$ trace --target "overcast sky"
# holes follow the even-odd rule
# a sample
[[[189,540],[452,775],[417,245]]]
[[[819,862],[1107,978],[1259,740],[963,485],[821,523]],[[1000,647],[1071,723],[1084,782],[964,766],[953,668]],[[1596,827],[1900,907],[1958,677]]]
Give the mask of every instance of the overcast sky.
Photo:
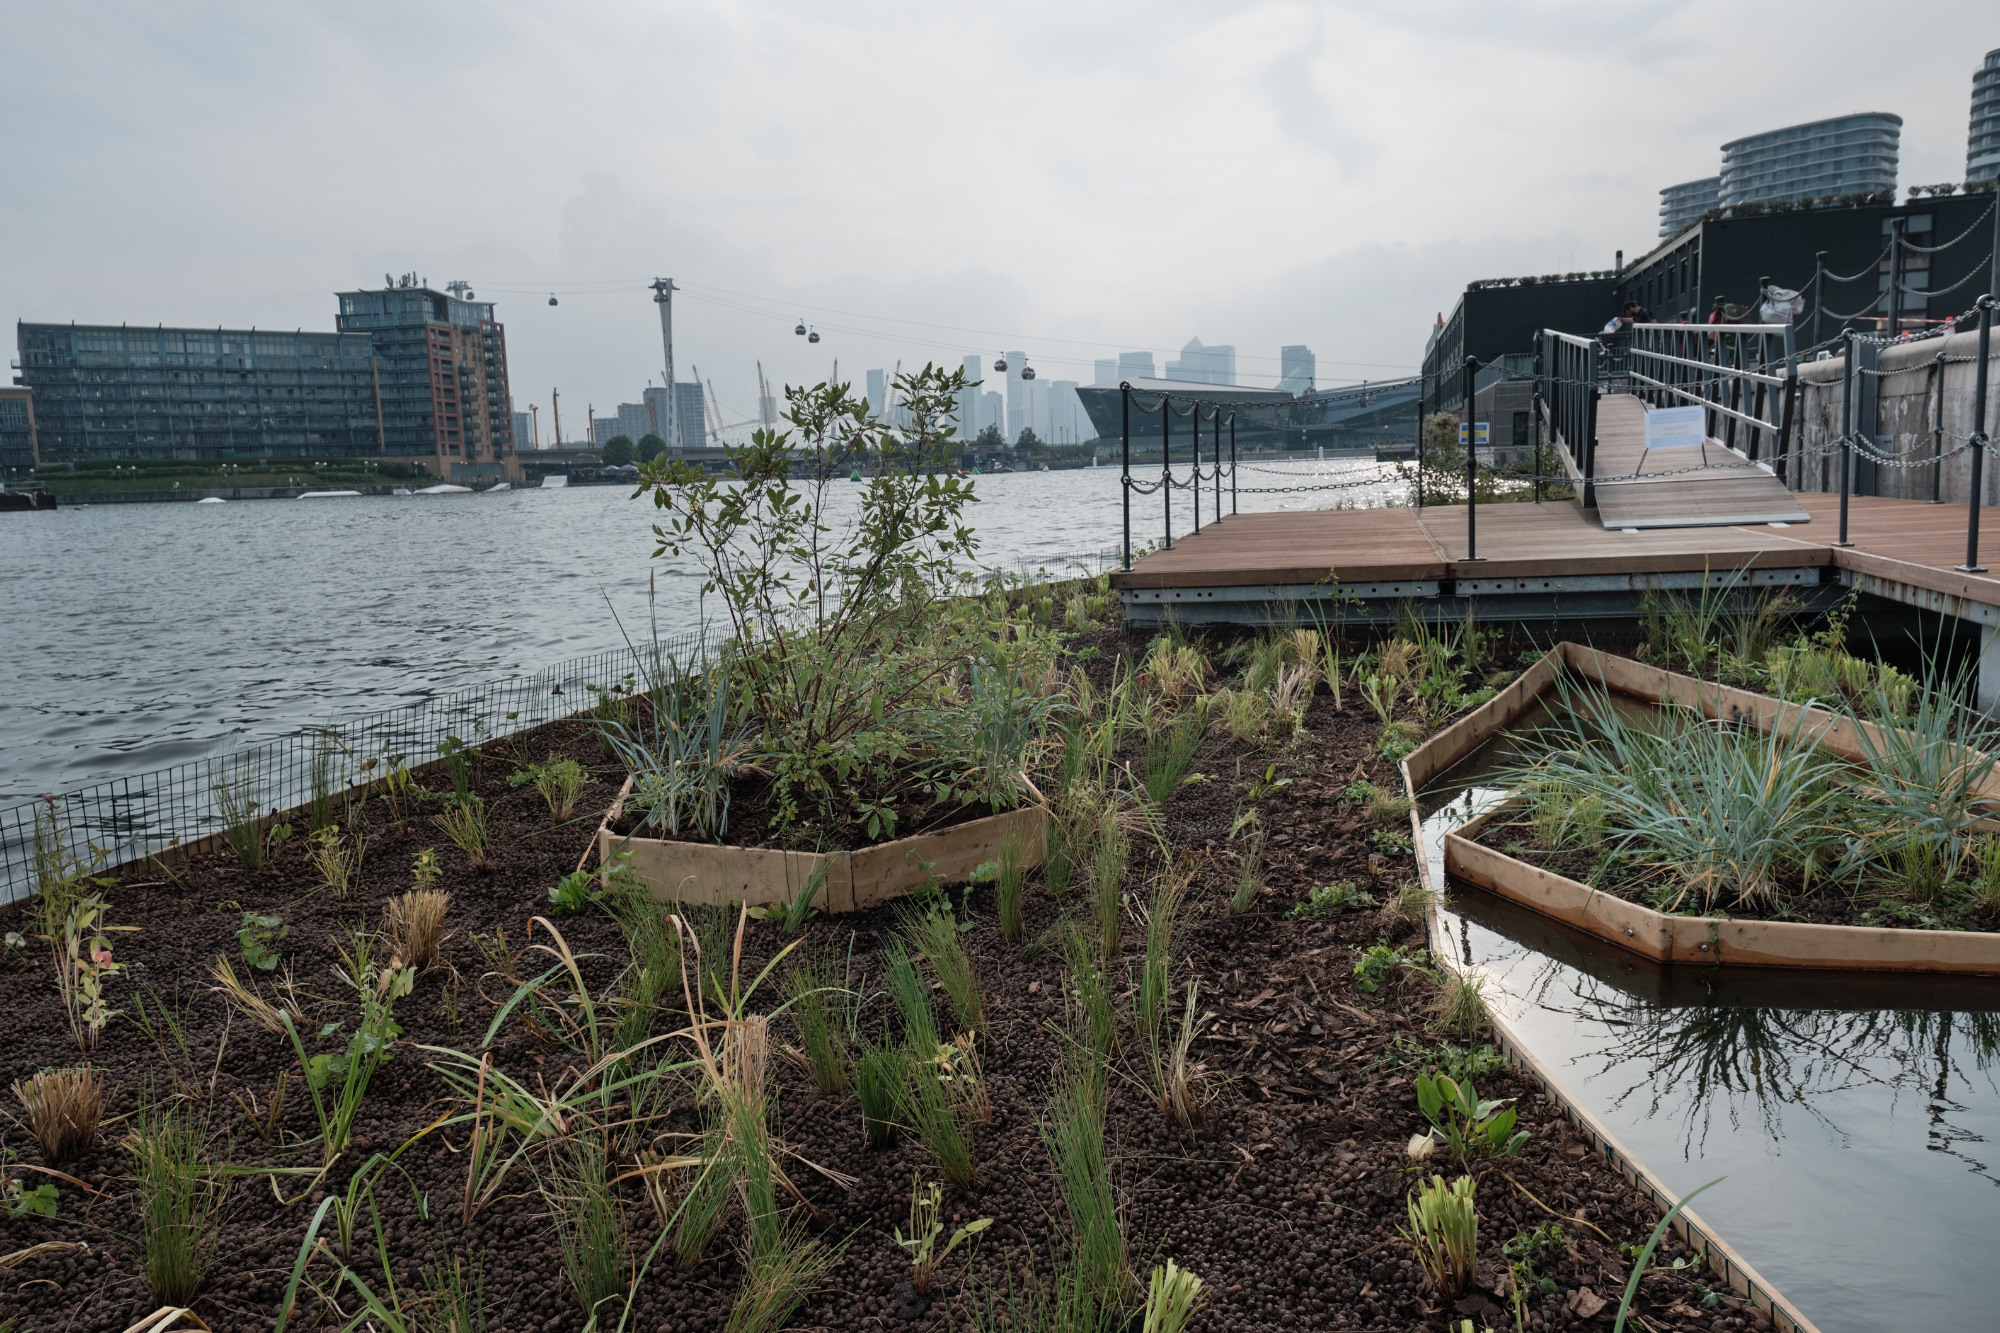
[[[0,0],[0,319],[331,328],[336,290],[404,272],[470,281],[506,325],[517,406],[562,392],[565,433],[580,433],[585,408],[634,399],[662,362],[650,278],[677,278],[677,363],[711,380],[730,420],[752,415],[757,358],[775,381],[857,377],[865,369],[1023,348],[1046,377],[1090,381],[1092,358],[1145,347],[1163,359],[1190,337],[1235,345],[1245,382],[1270,382],[1281,343],[1313,347],[1322,385],[1413,370],[1432,318],[1470,278],[1602,267],[1653,244],[1660,186],[1715,172],[1724,139],[1854,109],[1902,114],[1902,185],[1963,178],[1971,74],[2000,37],[1994,0],[1937,0],[1911,25],[1878,0],[1568,3],[939,3],[257,3],[85,4]],[[791,332],[801,316],[823,334],[816,347]]]

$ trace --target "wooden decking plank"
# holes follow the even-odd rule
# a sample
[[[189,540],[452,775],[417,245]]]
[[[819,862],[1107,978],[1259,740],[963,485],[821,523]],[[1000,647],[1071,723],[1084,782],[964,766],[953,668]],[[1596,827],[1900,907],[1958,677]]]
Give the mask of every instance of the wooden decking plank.
[[[1466,512],[1463,506],[1425,509],[1421,522],[1450,557],[1453,578],[1546,577],[1568,574],[1655,573],[1813,567],[1827,562],[1823,545],[1785,534],[1790,530],[1742,527],[1648,529],[1633,534],[1605,528],[1567,502],[1483,505],[1477,515],[1480,561],[1467,563]]]
[[[1305,511],[1230,515],[1139,559],[1132,570],[1112,575],[1113,586],[1124,588],[1204,587],[1313,584],[1332,577],[1344,583],[1432,580],[1446,576],[1445,560],[1408,508]]]
[[[1665,471],[1691,465],[1693,451],[1681,450],[1649,457],[1645,445],[1645,404],[1635,396],[1607,395],[1599,400],[1594,498],[1604,528],[1637,528],[1732,526],[1775,521],[1806,522],[1810,515],[1774,475],[1761,467],[1744,467],[1737,471],[1663,476],[1658,481],[1632,480],[1646,475],[1646,470]],[[1748,463],[1744,456],[1713,440],[1703,452],[1710,463]]]

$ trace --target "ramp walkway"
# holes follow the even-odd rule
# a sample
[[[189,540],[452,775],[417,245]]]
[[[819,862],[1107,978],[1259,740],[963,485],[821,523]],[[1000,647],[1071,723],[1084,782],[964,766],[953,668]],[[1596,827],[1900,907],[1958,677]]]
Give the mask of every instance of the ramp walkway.
[[[1645,446],[1645,402],[1631,394],[1610,394],[1600,398],[1596,425],[1594,497],[1600,520],[1606,529],[1633,530],[1808,522],[1811,516],[1771,469],[1712,437],[1701,450],[1685,449],[1648,453]]]

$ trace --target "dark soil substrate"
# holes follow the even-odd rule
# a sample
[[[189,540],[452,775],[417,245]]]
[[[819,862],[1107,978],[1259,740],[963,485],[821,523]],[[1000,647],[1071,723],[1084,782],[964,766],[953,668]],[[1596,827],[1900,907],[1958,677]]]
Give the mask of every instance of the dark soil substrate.
[[[1795,884],[1784,886],[1773,904],[1734,904],[1722,914],[1734,919],[1798,922],[1824,925],[2000,931],[2000,911],[1983,905],[1959,911],[1942,902],[1930,907],[1909,900],[1909,914],[1888,911],[1887,903],[1900,902],[1881,890],[1851,896],[1839,889],[1802,890]],[[1601,882],[1597,874],[1601,853],[1596,850],[1547,848],[1534,843],[1531,826],[1523,819],[1487,824],[1477,840],[1483,845],[1530,864],[1652,910],[1661,910],[1652,899],[1654,884],[1612,879]],[[1680,908],[1680,915],[1709,916],[1692,898]],[[1958,886],[1969,899],[1971,890]]]
[[[1517,1098],[1530,1141],[1519,1156],[1477,1167],[1483,1289],[1449,1307],[1430,1298],[1398,1233],[1412,1184],[1405,1144],[1422,1127],[1409,1072],[1378,1072],[1378,1056],[1396,1033],[1420,1035],[1431,985],[1412,973],[1371,997],[1355,989],[1354,956],[1386,933],[1374,907],[1311,922],[1283,916],[1312,886],[1348,880],[1386,902],[1411,872],[1408,855],[1376,851],[1364,815],[1340,795],[1357,776],[1393,788],[1395,769],[1374,757],[1375,726],[1319,696],[1305,741],[1279,752],[1213,735],[1169,812],[1175,848],[1211,857],[1195,889],[1187,968],[1216,1017],[1199,1053],[1229,1084],[1208,1122],[1192,1134],[1171,1128],[1137,1082],[1115,1077],[1107,1136],[1135,1268],[1170,1256],[1205,1279],[1213,1299],[1196,1329],[1456,1328],[1458,1318],[1511,1329],[1497,1286],[1501,1241],[1556,1214],[1576,1243],[1550,1272],[1560,1289],[1532,1302],[1534,1329],[1608,1328],[1630,1262],[1616,1247],[1643,1240],[1658,1214],[1582,1141],[1547,1098],[1511,1073],[1492,1076],[1482,1094]],[[498,869],[479,874],[419,815],[400,831],[370,802],[368,864],[348,901],[321,894],[294,838],[270,869],[253,873],[210,855],[171,878],[111,889],[118,955],[131,969],[112,992],[128,1015],[142,986],[187,1006],[188,1059],[163,1056],[128,1016],[113,1022],[97,1055],[114,1117],[180,1083],[210,1110],[218,1151],[242,1166],[317,1166],[309,1105],[296,1075],[282,1125],[291,1145],[268,1147],[249,1128],[234,1099],[267,1096],[279,1072],[296,1064],[285,1042],[228,1015],[205,975],[218,952],[236,957],[240,909],[282,913],[293,932],[285,947],[315,1024],[352,1015],[330,970],[342,927],[379,922],[383,900],[408,886],[412,853],[436,847],[452,894],[448,959],[461,978],[453,1019],[444,975],[429,974],[397,1009],[406,1044],[378,1075],[331,1188],[374,1150],[392,1149],[449,1108],[444,1087],[411,1042],[475,1048],[499,1001],[473,938],[503,931],[519,949],[556,878],[579,864],[599,815],[588,812],[557,828],[532,790],[505,785],[512,763],[569,753],[592,768],[585,810],[602,811],[620,779],[585,724],[570,721],[488,746],[478,776],[490,813]],[[949,1219],[996,1218],[970,1257],[953,1256],[917,1329],[968,1329],[977,1296],[1029,1262],[1047,1272],[1050,1240],[1065,1228],[1037,1122],[1055,1060],[1061,968],[1057,955],[1001,941],[981,889],[967,937],[993,1017],[984,1061],[996,1114],[977,1134],[980,1186],[946,1193]],[[773,1060],[782,1137],[799,1156],[860,1179],[852,1191],[796,1168],[826,1238],[848,1242],[844,1260],[792,1326],[828,1330],[901,1327],[896,1289],[909,1268],[890,1231],[904,1221],[912,1172],[935,1173],[918,1142],[868,1152],[852,1097],[819,1094],[788,1059]],[[410,1289],[420,1264],[450,1254],[479,1260],[493,1329],[559,1331],[581,1325],[548,1221],[528,1187],[460,1224],[465,1163],[433,1135],[402,1157],[410,1184],[390,1178],[375,1191],[400,1284]],[[0,1315],[27,1330],[117,1333],[154,1308],[140,1271],[134,1186],[113,1125],[93,1152],[64,1167],[95,1192],[62,1184],[60,1219],[0,1222],[0,1254],[46,1240],[87,1241],[89,1251],[35,1257],[0,1273]],[[316,1196],[281,1205],[264,1177],[235,1182],[214,1275],[194,1307],[216,1329],[269,1330]],[[0,965],[0,1011],[10,1015],[0,1081],[75,1061],[44,952],[33,945]],[[637,1296],[636,1329],[720,1329],[740,1275],[730,1225],[707,1259],[688,1270],[657,1264]],[[1295,780],[1264,800],[1269,886],[1254,913],[1228,915],[1234,863],[1226,836],[1244,784],[1272,763]],[[1684,1274],[1647,1279],[1640,1303],[1650,1330],[1764,1328],[1765,1318],[1726,1298],[1704,1309],[1704,1289]],[[814,947],[847,949],[870,980],[895,918],[880,910],[811,924]],[[598,985],[610,981],[624,949],[614,922],[595,911],[560,923]],[[526,1080],[554,1079],[571,1055],[538,1044],[512,1019],[494,1044],[496,1065]],[[1048,930],[1060,908],[1031,880],[1027,938]],[[309,1294],[290,1327],[336,1329],[342,1320]],[[638,1247],[652,1238],[651,1212],[634,1187],[626,1209]],[[766,958],[785,938],[777,923],[752,923],[751,952]],[[40,1163],[32,1141],[15,1129],[6,1141],[26,1164]],[[1387,937],[1416,948],[1421,933],[1400,924]],[[308,1276],[325,1288],[334,1270],[320,1260]],[[883,1020],[879,996],[864,1016],[871,1030]]]

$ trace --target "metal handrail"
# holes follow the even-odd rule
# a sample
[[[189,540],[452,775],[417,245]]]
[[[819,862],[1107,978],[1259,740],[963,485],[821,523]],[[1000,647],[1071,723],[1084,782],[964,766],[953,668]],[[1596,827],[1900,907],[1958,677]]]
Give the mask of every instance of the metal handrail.
[[[1774,472],[1782,473],[1782,461],[1788,449],[1793,398],[1796,392],[1796,345],[1790,324],[1643,324],[1629,326],[1626,380],[1651,406],[1696,405],[1705,409],[1705,434],[1755,462],[1769,441]]]

